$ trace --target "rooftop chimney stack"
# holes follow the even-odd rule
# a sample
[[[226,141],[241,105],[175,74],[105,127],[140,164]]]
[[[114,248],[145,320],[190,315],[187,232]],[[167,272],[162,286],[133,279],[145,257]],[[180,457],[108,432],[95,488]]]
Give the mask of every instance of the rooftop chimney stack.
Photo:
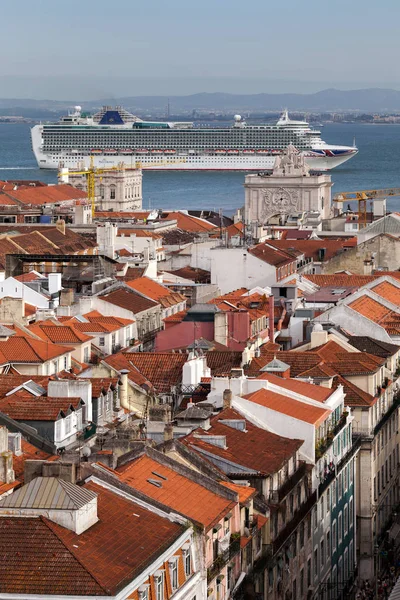
[[[173,427],[174,427],[172,423],[168,423],[165,425],[164,432],[164,442],[171,441],[174,439],[173,431]]]
[[[225,389],[223,393],[223,410],[232,408],[232,391],[229,389]]]

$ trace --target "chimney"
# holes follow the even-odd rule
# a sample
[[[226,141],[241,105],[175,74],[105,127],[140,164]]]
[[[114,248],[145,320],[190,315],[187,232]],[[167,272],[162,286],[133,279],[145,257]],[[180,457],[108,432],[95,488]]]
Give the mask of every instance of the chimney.
[[[225,389],[223,393],[223,410],[227,409],[232,408],[232,391],[229,389]]]
[[[364,266],[363,271],[364,275],[369,275],[373,274],[374,266],[374,261],[371,257],[371,259],[368,259],[364,260]]]
[[[316,323],[313,328],[311,335],[310,349],[313,349],[324,344],[328,342],[328,332],[324,330],[323,329],[322,325],[320,323]]]
[[[226,346],[228,345],[228,313],[223,311],[215,313],[214,318],[214,341],[223,345]]]
[[[66,225],[65,220],[61,219],[58,219],[57,223],[56,221],[56,226],[57,230],[61,232],[64,236],[66,232]]]
[[[25,302],[23,298],[2,297],[4,298],[1,300],[0,309],[0,323],[4,324],[11,323],[15,323],[24,325],[26,324],[25,313]]]
[[[60,291],[60,306],[72,306],[74,302],[74,290],[69,288],[65,288]]]
[[[129,410],[128,395],[128,377],[129,371],[126,369],[122,369],[120,372],[120,384],[121,382],[120,391],[120,403],[123,409],[124,408],[125,408]]]
[[[272,294],[269,298],[269,340],[274,343],[274,297]]]
[[[22,437],[20,432],[12,433],[8,432],[8,450],[17,456],[21,456],[22,454]]]
[[[174,439],[173,429],[174,427],[172,423],[168,423],[165,425],[164,432],[164,442],[171,441]]]
[[[168,423],[171,421],[172,415],[172,410],[170,404],[157,404],[149,407],[149,420],[154,421]]]

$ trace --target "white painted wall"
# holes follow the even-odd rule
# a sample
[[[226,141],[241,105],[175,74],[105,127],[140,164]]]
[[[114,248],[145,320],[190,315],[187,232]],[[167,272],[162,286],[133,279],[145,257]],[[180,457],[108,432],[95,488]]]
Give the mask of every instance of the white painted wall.
[[[39,308],[49,308],[49,298],[32,289],[16,279],[12,277],[9,277],[0,283],[0,298],[8,297],[19,298],[23,298],[25,302]]]
[[[276,268],[260,260],[248,252],[243,248],[228,248],[218,247],[214,248],[209,244],[194,244],[192,248],[192,254],[190,263],[193,268],[202,268],[211,271],[211,283],[217,285],[221,291],[221,295],[244,286],[249,289],[259,286],[264,287],[276,284]]]

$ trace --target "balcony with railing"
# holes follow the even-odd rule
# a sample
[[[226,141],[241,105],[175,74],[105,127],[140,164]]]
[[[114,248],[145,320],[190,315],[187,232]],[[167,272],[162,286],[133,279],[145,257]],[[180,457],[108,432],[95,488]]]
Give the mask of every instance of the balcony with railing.
[[[318,439],[315,445],[315,461],[317,462],[332,445],[335,438],[340,432],[347,424],[348,412],[344,411],[340,418],[337,422],[327,433],[325,437]]]
[[[309,467],[307,465],[305,461],[300,461],[298,468],[294,472],[282,485],[278,490],[271,491],[270,495],[268,500],[269,504],[275,505],[281,503],[284,498],[288,495],[305,476]]]
[[[227,549],[219,554],[214,560],[211,566],[207,570],[207,581],[209,584],[228,563],[232,559],[241,552],[240,539],[240,534],[233,534],[229,545]]]

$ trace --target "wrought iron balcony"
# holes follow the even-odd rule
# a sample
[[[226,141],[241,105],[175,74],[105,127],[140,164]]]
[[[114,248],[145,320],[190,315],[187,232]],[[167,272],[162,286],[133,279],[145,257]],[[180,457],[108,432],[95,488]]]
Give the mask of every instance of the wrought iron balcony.
[[[213,563],[207,570],[207,582],[210,583],[218,574],[230,560],[240,552],[240,537],[232,540],[228,548],[222,553],[218,555],[215,559]]]

